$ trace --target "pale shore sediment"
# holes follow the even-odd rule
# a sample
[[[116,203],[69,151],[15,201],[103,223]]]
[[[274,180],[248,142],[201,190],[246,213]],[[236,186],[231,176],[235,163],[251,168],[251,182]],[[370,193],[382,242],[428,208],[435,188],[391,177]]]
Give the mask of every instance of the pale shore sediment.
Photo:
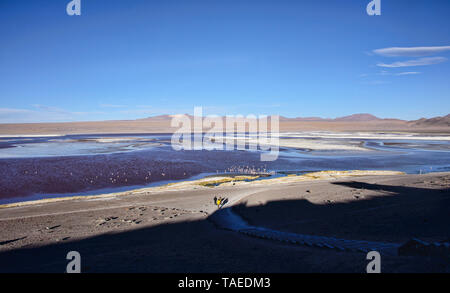
[[[144,193],[161,192],[165,191],[184,190],[192,190],[200,188],[207,188],[209,187],[204,187],[205,183],[226,180],[226,182],[219,184],[222,186],[240,185],[255,186],[260,186],[281,184],[314,180],[337,179],[352,176],[385,175],[399,175],[404,174],[403,172],[382,170],[352,170],[350,171],[327,171],[313,172],[301,175],[290,175],[283,177],[264,179],[256,181],[245,181],[245,179],[257,179],[252,176],[241,176],[243,180],[230,180],[230,176],[216,176],[195,180],[189,180],[172,183],[161,186],[144,188],[121,192],[95,195],[86,195],[51,198],[29,201],[24,201],[0,205],[0,209],[4,208],[24,206],[74,200],[81,200],[104,199],[122,196],[126,196]]]

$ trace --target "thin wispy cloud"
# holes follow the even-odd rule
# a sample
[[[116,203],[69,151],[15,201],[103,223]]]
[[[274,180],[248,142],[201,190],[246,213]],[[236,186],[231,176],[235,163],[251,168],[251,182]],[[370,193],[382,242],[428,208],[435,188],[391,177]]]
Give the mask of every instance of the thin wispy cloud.
[[[31,105],[34,109],[12,108],[0,108],[0,123],[18,123],[41,122],[57,122],[76,121],[84,118],[87,116],[95,114],[97,115],[102,113],[97,111],[81,112],[72,112],[61,108],[37,104]]]
[[[16,114],[29,113],[33,111],[25,109],[9,108],[0,108],[0,115],[7,115]]]
[[[387,71],[383,70],[377,74],[380,75],[390,75],[392,74]]]
[[[38,104],[31,105],[40,111],[52,113],[70,114],[70,111],[65,110],[57,107],[49,106]]]
[[[389,72],[385,70],[383,70],[378,73],[377,74],[377,75],[386,76],[395,76],[410,75],[414,75],[422,73],[420,72],[415,71],[403,72],[395,73]]]
[[[375,54],[388,57],[396,57],[400,56],[409,57],[416,57],[427,56],[436,54],[447,51],[450,51],[450,46],[430,46],[428,47],[395,47],[376,49],[372,51]]]
[[[99,106],[102,108],[123,108],[127,107],[125,105],[113,104],[100,104]]]
[[[395,74],[395,75],[399,76],[406,75],[414,75],[421,74],[421,72],[417,72],[413,71],[415,72],[403,72]]]
[[[425,57],[427,58],[422,58],[411,60],[404,61],[400,61],[388,64],[384,63],[378,63],[377,66],[387,68],[411,67],[414,66],[424,66],[438,64],[447,61],[447,58],[443,57]]]
[[[21,122],[24,117],[28,117],[33,114],[33,111],[25,109],[11,108],[0,108],[0,123],[6,123]]]

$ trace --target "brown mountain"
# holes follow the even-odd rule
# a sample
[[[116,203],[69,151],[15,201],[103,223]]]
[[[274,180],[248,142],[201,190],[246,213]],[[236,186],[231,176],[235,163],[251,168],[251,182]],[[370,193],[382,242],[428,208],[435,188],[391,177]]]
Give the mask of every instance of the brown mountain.
[[[325,121],[356,122],[379,121],[394,121],[401,122],[405,120],[386,118],[380,118],[368,113],[357,113],[359,114],[354,114],[346,116],[334,118],[334,119],[329,118],[313,117],[303,117],[289,118],[281,116],[278,117],[280,117],[280,121],[306,121],[304,122],[311,121]]]
[[[347,116],[341,117],[334,119],[336,121],[370,121],[383,120],[371,114],[365,113],[361,113],[359,114],[355,114]]]
[[[429,119],[423,118],[416,120],[407,122],[411,125],[418,126],[425,126],[444,127],[449,127],[450,125],[450,114],[447,114],[449,115],[431,118]]]

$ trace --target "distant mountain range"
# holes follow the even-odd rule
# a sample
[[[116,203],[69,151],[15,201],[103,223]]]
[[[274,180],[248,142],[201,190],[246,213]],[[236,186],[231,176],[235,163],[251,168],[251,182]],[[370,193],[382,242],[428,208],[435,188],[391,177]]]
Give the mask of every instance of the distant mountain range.
[[[445,126],[450,127],[450,114],[449,114],[445,116],[441,116],[428,119],[422,118],[417,120],[411,121],[408,122],[411,123],[417,126]]]
[[[280,115],[280,120],[287,121],[291,120],[300,121],[368,121],[385,120],[380,118],[379,118],[371,114],[365,113],[358,113],[360,114],[355,114],[347,116],[335,118],[335,119],[316,117],[303,117],[289,118],[281,116]]]
[[[303,117],[290,118],[279,116],[279,131],[284,132],[309,131],[359,131],[408,132],[443,133],[450,134],[450,114],[446,116],[430,118],[425,118],[409,121],[397,119],[383,119],[367,113],[361,113],[337,118]],[[172,133],[180,127],[171,127],[172,118],[179,115],[160,115],[136,120],[121,120],[99,121],[52,123],[20,123],[0,124],[0,136],[17,135],[50,135],[73,134],[93,134],[144,133]],[[192,119],[193,115],[187,115]]]
[[[280,122],[296,122],[294,121],[303,122],[369,122],[390,122],[407,123],[408,125],[427,126],[450,126],[450,113],[446,116],[440,116],[432,118],[427,119],[423,118],[416,120],[411,120],[411,121],[392,118],[380,118],[368,113],[358,113],[350,115],[336,118],[307,117],[299,117],[291,118],[283,116],[278,116]],[[137,120],[157,120],[159,121],[170,120],[174,117],[179,116],[183,114],[176,115],[163,115],[153,116]],[[190,118],[193,118],[193,116],[188,114],[184,114]]]

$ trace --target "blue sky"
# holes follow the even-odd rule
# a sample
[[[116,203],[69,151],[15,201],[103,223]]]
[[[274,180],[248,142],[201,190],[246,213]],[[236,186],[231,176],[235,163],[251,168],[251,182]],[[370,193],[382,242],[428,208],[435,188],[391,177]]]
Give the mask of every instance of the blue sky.
[[[67,16],[66,11],[67,0],[0,0],[0,123],[14,122],[70,121],[120,119],[133,119],[162,114],[193,113],[193,106],[204,106],[204,114],[278,114],[290,117],[305,116],[335,117],[366,112],[385,118],[415,119],[449,114],[450,107],[450,0],[382,0],[382,16],[368,16],[365,9],[370,0],[301,1],[297,0],[182,0],[82,0],[82,16]]]

